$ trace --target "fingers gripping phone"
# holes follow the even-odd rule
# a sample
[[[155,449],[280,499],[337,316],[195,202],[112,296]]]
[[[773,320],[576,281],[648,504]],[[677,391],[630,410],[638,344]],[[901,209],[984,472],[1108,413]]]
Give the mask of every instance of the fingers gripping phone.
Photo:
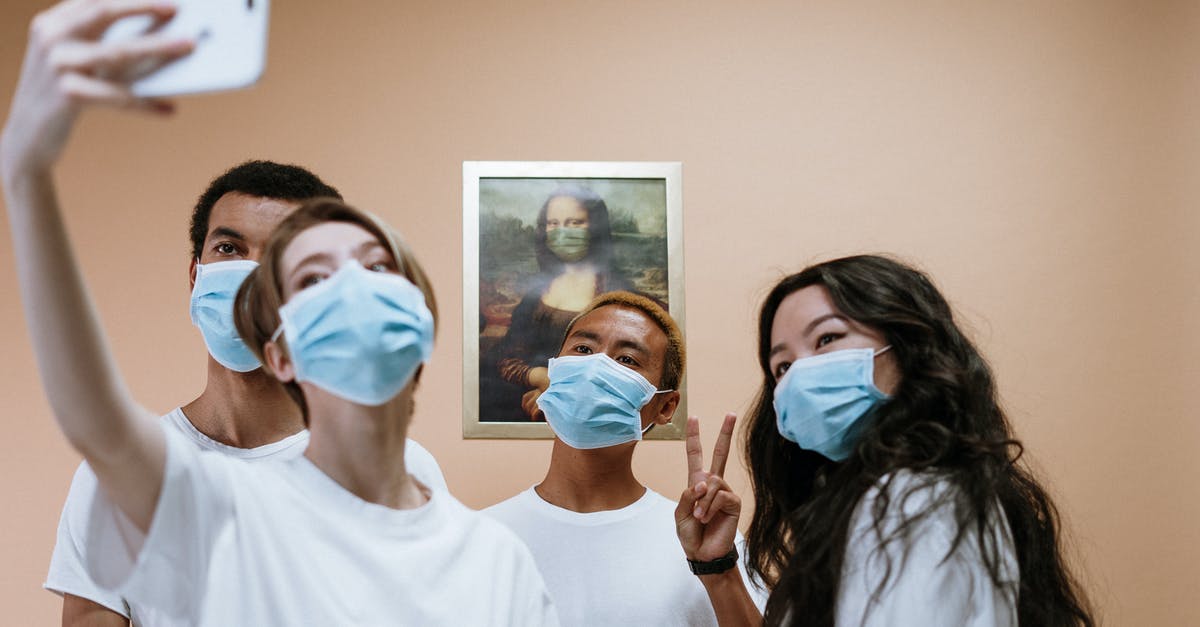
[[[177,11],[174,17],[164,24],[156,24],[147,16],[127,17],[116,22],[105,32],[104,41],[113,41],[141,36],[151,32],[194,38],[196,45],[192,53],[134,81],[131,85],[132,92],[139,97],[163,97],[226,90],[247,87],[257,82],[265,69],[268,25],[269,0],[176,0]]]

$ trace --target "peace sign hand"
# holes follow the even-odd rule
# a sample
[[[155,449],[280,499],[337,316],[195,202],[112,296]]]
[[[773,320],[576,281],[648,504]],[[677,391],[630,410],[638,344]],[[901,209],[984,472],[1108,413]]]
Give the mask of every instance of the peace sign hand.
[[[730,451],[736,416],[730,412],[725,418],[714,447],[710,471],[703,471],[703,458],[698,417],[688,417],[686,431],[686,451],[688,463],[688,486],[681,495],[675,514],[678,537],[688,559],[695,561],[711,561],[725,556],[733,548],[742,502],[722,477]]]

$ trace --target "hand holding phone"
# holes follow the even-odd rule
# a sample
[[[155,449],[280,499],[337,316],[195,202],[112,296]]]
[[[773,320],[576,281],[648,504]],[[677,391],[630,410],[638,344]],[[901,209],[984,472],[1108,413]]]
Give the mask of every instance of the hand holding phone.
[[[171,38],[183,37],[193,39],[196,48],[188,55],[135,80],[130,87],[134,96],[145,98],[156,98],[242,88],[252,85],[259,79],[265,68],[268,25],[269,0],[176,0],[177,11],[173,18],[165,22],[159,22],[147,15],[126,17],[114,23],[104,32],[103,41],[112,42],[132,39],[152,33]]]

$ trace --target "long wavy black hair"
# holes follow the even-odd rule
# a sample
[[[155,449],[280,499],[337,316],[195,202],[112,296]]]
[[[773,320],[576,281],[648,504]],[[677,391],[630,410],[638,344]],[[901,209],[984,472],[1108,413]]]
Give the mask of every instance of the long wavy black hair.
[[[868,255],[842,258],[812,266],[781,280],[768,295],[760,312],[758,354],[764,382],[751,411],[745,447],[757,505],[746,538],[748,564],[752,573],[773,589],[765,613],[765,624],[833,626],[850,525],[857,506],[871,487],[880,485],[879,498],[871,512],[876,533],[883,533],[885,515],[894,516],[899,507],[888,508],[890,481],[902,469],[950,481],[957,532],[951,551],[972,532],[993,582],[1001,586],[1002,548],[996,541],[996,503],[1008,523],[1019,568],[1018,624],[1041,627],[1094,625],[1086,598],[1064,562],[1056,507],[1034,476],[1017,461],[1023,451],[998,403],[992,372],[982,356],[956,325],[949,305],[925,274],[887,257]],[[892,398],[877,408],[848,459],[837,463],[782,438],[777,430],[773,403],[775,380],[768,363],[773,322],[781,302],[792,293],[812,285],[824,286],[841,314],[884,335],[902,376]],[[921,512],[905,518],[882,542],[898,539],[922,518]],[[890,499],[898,504],[922,485],[916,485]]]

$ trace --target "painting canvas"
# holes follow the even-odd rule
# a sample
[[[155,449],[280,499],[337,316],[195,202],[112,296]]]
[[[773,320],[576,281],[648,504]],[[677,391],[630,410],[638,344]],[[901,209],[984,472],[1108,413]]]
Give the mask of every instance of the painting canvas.
[[[547,360],[559,354],[566,325],[597,295],[611,290],[628,290],[650,297],[663,305],[683,328],[680,168],[679,163],[527,162],[466,162],[464,168],[464,434],[468,437],[553,437],[535,408],[539,380],[544,384]],[[682,402],[674,422],[652,430],[647,437],[681,438],[681,418],[687,414]]]

